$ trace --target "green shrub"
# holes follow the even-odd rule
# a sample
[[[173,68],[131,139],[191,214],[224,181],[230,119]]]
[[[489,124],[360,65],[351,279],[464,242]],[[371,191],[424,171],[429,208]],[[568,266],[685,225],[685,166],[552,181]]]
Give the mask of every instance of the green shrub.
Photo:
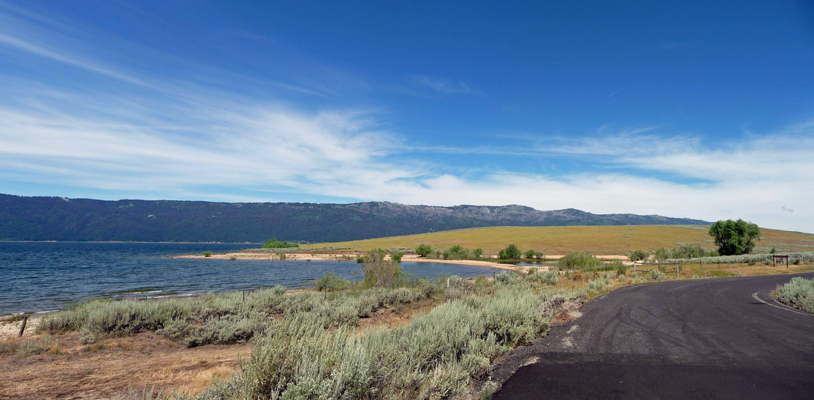
[[[668,250],[667,258],[668,262],[671,258],[673,260],[692,259],[707,257],[714,257],[718,255],[717,251],[704,248],[694,244],[684,244],[679,247],[674,249]]]
[[[455,245],[442,253],[443,258],[449,260],[463,260],[471,258],[469,250],[459,245]]]
[[[593,255],[586,252],[572,252],[561,258],[558,262],[559,268],[570,269],[584,269],[602,266],[602,262]]]
[[[654,281],[662,281],[667,280],[667,276],[662,272],[658,270],[653,270],[648,272],[648,278]]]
[[[192,325],[185,319],[174,319],[164,324],[163,328],[160,329],[155,332],[171,340],[181,340],[187,337],[193,330]]]
[[[421,244],[416,248],[415,253],[422,257],[426,257],[432,252],[432,248],[428,245],[424,244]]]
[[[325,291],[332,292],[345,289],[350,285],[350,282],[338,276],[334,273],[328,273],[314,281],[313,286],[317,291]]]
[[[535,282],[543,282],[549,285],[556,285],[559,280],[559,273],[556,271],[536,272],[536,268],[534,272],[530,271],[526,278]]]
[[[501,272],[494,275],[495,283],[510,284],[516,283],[520,278],[518,274],[511,272]]]
[[[28,356],[41,354],[46,352],[56,344],[55,340],[49,335],[45,335],[45,336],[28,339],[18,343],[16,346],[16,353],[24,357]]]
[[[588,281],[588,285],[587,287],[590,292],[599,292],[607,286],[611,284],[609,280],[605,278],[600,277],[595,279]]]
[[[283,242],[278,241],[275,239],[270,239],[261,247],[264,248],[271,248],[275,249],[286,248],[296,248],[300,246],[296,243],[291,243],[283,241]]]
[[[526,259],[534,259],[536,255],[535,256],[535,251],[530,249],[526,251],[525,256]]]
[[[806,279],[799,277],[794,277],[789,282],[778,288],[777,293],[777,299],[783,303],[810,313],[814,313],[814,279]]]
[[[655,251],[654,254],[654,258],[659,262],[663,262],[670,258],[670,250],[666,248],[662,247],[662,248]]]
[[[264,339],[254,342],[250,359],[242,364],[242,373],[237,376],[238,383],[225,387],[242,393],[241,398],[278,398],[282,399],[311,398],[315,399],[364,398],[375,392],[372,388],[373,381],[370,371],[370,357],[360,338],[354,337],[352,329],[339,327],[333,334],[323,328],[321,322],[306,314],[300,314],[276,323],[271,323]],[[219,398],[217,391],[222,391],[225,386],[220,386],[205,395]]]
[[[203,253],[204,257],[211,257],[212,253],[211,251],[204,251]]]
[[[649,256],[649,253],[642,250],[634,250],[629,254],[628,258],[633,262],[646,260]]]
[[[476,248],[472,253],[475,258],[479,258],[482,256],[483,252],[484,251],[480,248]]]
[[[232,315],[210,319],[203,327],[199,327],[187,336],[185,340],[188,347],[193,347],[210,344],[230,344],[246,342],[256,335],[262,334],[268,324],[268,318],[260,314],[256,314],[250,317],[243,317],[236,315]]]

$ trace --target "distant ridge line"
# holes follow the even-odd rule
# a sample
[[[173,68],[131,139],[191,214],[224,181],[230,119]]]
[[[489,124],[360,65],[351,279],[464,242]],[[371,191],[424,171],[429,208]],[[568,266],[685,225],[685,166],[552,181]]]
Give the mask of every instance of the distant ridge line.
[[[309,243],[346,241],[417,234],[430,232],[498,226],[588,226],[615,225],[710,225],[708,221],[652,215],[620,214],[594,214],[572,208],[544,211],[521,205],[489,206],[460,205],[448,207],[421,205],[409,205],[387,202],[365,202],[345,204],[280,202],[276,203],[234,203],[176,200],[113,200],[75,199],[60,197],[30,197],[0,194],[0,240],[50,241],[202,242],[251,243],[264,242],[271,238]]]

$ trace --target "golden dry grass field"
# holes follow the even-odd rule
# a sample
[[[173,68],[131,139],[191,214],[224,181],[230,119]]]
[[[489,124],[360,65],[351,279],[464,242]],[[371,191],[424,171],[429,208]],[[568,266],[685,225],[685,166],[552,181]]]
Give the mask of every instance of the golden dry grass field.
[[[487,255],[492,255],[513,242],[522,250],[541,250],[550,255],[559,255],[582,250],[597,254],[627,254],[632,250],[640,249],[650,251],[664,247],[671,248],[686,244],[695,244],[712,249],[716,247],[708,233],[709,226],[571,226],[569,227],[491,227],[449,231],[365,240],[307,245],[302,248],[345,247],[362,251],[378,248],[392,248],[399,247],[414,248],[421,244],[427,244],[435,248],[448,248],[457,244],[469,249],[482,248]],[[778,251],[789,252],[814,251],[814,234],[784,231],[761,228],[762,240],[757,244],[758,249],[776,247]]]

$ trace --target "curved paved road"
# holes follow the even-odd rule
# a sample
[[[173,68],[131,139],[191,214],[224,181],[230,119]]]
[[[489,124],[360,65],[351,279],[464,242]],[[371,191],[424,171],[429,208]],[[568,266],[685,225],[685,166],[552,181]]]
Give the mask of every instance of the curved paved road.
[[[573,321],[555,325],[548,337],[519,350],[497,365],[493,374],[496,380],[510,376],[494,399],[765,399],[814,399],[814,316],[776,303],[768,295],[777,285],[788,282],[793,276],[814,277],[814,273],[792,275],[675,281],[625,287],[593,300],[580,310],[583,315]],[[512,365],[525,365],[513,373]]]

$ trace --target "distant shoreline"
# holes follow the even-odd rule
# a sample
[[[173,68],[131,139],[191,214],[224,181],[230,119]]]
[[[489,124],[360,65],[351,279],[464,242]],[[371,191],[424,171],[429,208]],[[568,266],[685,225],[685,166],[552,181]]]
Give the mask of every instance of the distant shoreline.
[[[97,244],[102,243],[138,244],[181,244],[220,245],[261,245],[266,242],[249,243],[249,242],[200,242],[172,241],[158,241],[160,242],[152,241],[70,241],[48,240],[14,240],[0,239],[0,243],[93,243]]]
[[[294,260],[297,261],[349,261],[356,262],[357,257],[362,256],[364,252],[354,251],[342,253],[322,253],[317,251],[309,252],[306,251],[299,252],[289,252],[283,253],[285,256],[284,261]],[[483,260],[444,260],[423,258],[413,254],[403,255],[402,262],[410,262],[433,263],[463,265],[497,269],[505,270],[518,271],[518,267],[511,264],[505,264]],[[259,261],[266,260],[281,260],[276,252],[271,251],[267,252],[231,252],[227,253],[213,254],[208,257],[200,254],[192,254],[172,256],[174,258],[203,259],[216,259],[255,260]]]

